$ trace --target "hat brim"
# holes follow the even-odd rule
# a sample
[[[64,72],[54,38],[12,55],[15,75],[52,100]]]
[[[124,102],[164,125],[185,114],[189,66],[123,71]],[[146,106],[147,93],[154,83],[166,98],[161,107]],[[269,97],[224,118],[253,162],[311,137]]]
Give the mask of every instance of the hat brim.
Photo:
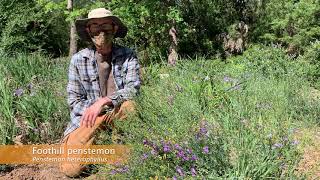
[[[91,39],[89,35],[86,30],[86,27],[89,20],[94,19],[99,19],[104,18],[111,19],[118,27],[118,29],[115,35],[115,38],[119,37],[120,38],[124,38],[126,35],[128,30],[127,28],[118,17],[114,16],[107,16],[105,17],[97,18],[93,18],[79,19],[75,21],[76,28],[78,35],[82,40],[87,41],[91,41]]]

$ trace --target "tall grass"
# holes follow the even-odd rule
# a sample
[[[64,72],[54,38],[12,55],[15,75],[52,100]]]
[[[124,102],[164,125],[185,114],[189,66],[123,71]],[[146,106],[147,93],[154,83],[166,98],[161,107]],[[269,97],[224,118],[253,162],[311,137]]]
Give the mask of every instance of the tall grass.
[[[5,144],[13,139],[13,135],[15,134],[16,130],[15,126],[14,125],[14,113],[13,106],[14,102],[12,94],[8,86],[9,86],[10,80],[2,73],[0,73],[0,97],[1,101],[0,110],[1,114],[0,115],[0,134],[1,144]],[[4,73],[5,69],[3,66],[0,66],[0,71]]]
[[[0,62],[2,70],[0,73],[1,80],[1,92],[2,102],[0,107],[2,112],[1,119],[2,123],[1,132],[1,144],[11,144],[15,140],[24,143],[45,143],[57,141],[61,135],[66,121],[68,120],[68,111],[65,98],[66,98],[65,88],[67,79],[67,59],[53,59],[37,54],[28,55],[21,54],[13,57],[2,56]]]
[[[235,179],[298,178],[294,171],[300,156],[294,136],[294,130],[300,123],[317,125],[319,112],[319,101],[308,102],[305,95],[309,90],[309,85],[306,79],[303,65],[288,58],[282,50],[262,47],[254,47],[243,55],[229,59],[227,63],[216,60],[209,60],[201,59],[180,61],[175,68],[164,66],[146,68],[148,80],[142,88],[141,94],[137,101],[137,115],[126,121],[116,123],[126,133],[125,141],[133,146],[134,155],[127,166],[103,167],[111,171],[109,178],[126,178],[165,177],[182,178]],[[309,113],[311,109],[316,112]],[[193,155],[198,158],[192,159]]]

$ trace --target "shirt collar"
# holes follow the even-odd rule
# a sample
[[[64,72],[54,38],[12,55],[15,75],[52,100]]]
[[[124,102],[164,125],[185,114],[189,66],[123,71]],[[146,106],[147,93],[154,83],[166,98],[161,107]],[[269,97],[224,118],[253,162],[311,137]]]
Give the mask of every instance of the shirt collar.
[[[115,62],[118,57],[123,55],[124,53],[124,52],[121,47],[122,46],[116,45],[118,44],[113,44],[112,47],[112,63],[116,63]],[[97,48],[93,47],[91,52],[88,58],[90,58],[92,63],[93,63],[97,62],[96,55],[95,57],[96,49]]]

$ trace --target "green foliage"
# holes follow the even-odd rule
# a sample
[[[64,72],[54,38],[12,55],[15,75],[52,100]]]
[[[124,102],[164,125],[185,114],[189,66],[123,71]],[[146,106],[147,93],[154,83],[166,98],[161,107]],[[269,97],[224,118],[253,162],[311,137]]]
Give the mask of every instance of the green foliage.
[[[256,33],[260,33],[260,39],[273,43],[279,43],[285,46],[291,45],[292,46],[298,48],[298,51],[305,50],[306,46],[310,45],[310,42],[314,42],[315,40],[320,38],[320,23],[319,18],[320,8],[320,4],[319,0],[283,1],[270,0],[266,5],[266,8],[263,16],[260,18],[257,29],[255,29]]]
[[[244,52],[243,56],[237,57],[235,57],[228,60],[232,62],[233,63],[238,62],[246,66],[243,68],[247,71],[254,71],[258,73],[260,73],[265,76],[273,76],[276,78],[280,78],[289,73],[290,73],[288,69],[287,68],[288,64],[293,64],[292,60],[287,56],[283,50],[275,48],[267,47],[258,45],[254,45],[256,46],[253,46],[248,50]]]
[[[126,39],[119,39],[118,43],[134,48],[138,51],[142,63],[146,64],[153,60],[158,61],[160,56],[166,56],[171,43],[168,29],[175,27],[178,37],[178,53],[183,56],[194,56],[198,54],[213,56],[222,52],[222,42],[217,39],[222,32],[228,33],[232,38],[235,33],[235,25],[242,21],[249,25],[249,39],[254,42],[261,42],[281,45],[296,53],[303,53],[312,42],[319,38],[319,18],[320,6],[319,0],[285,1],[270,0],[266,1],[253,0],[247,1],[207,1],[189,1],[185,0],[177,1],[148,1],[144,0],[136,1],[128,0],[122,1],[118,0],[106,1],[102,0],[90,1],[79,0],[74,2],[74,7],[72,13],[66,10],[67,1],[58,0],[54,1],[44,0],[22,1],[5,1],[0,4],[0,10],[4,13],[0,15],[1,50],[8,53],[19,51],[34,51],[41,50],[58,55],[65,53],[67,48],[69,22],[86,16],[91,9],[99,7],[105,7],[110,9],[123,20],[129,29]],[[81,49],[85,44],[80,43]]]
[[[311,46],[307,48],[305,53],[304,56],[299,57],[299,59],[298,60],[303,62],[306,63],[307,63],[308,67],[307,69],[309,70],[307,74],[307,75],[309,79],[315,88],[316,87],[318,90],[320,87],[320,41],[316,41],[310,45]]]
[[[24,52],[43,51],[57,55],[60,55],[67,51],[67,46],[66,41],[68,33],[67,26],[64,20],[63,16],[56,11],[47,12],[43,12],[42,7],[33,1],[2,1],[0,8],[1,12],[6,12],[0,15],[1,26],[0,27],[0,39],[1,43],[0,47],[0,51],[4,52],[8,54],[13,54],[19,52]]]
[[[236,10],[233,5],[233,1],[212,1],[208,0],[202,1],[197,0],[193,1],[186,1],[182,1],[178,6],[181,12],[184,21],[183,25],[179,26],[179,34],[180,42],[179,49],[182,54],[191,55],[198,53],[207,55],[211,55],[215,54],[219,49],[222,43],[217,41],[216,36],[221,33],[226,31],[227,27],[235,22],[237,17],[234,15]]]
[[[143,55],[141,57],[142,61],[153,59],[158,59],[159,55],[166,55],[170,45],[169,30],[174,24],[179,25],[182,21],[181,13],[179,9],[175,6],[175,3],[167,1],[148,1],[144,0],[142,1],[134,2],[131,0],[124,1],[114,0],[107,4],[110,9],[123,20],[128,27],[129,31],[126,38],[120,42],[124,44],[135,48],[139,52]]]
[[[106,7],[112,10],[114,14],[120,17],[128,27],[129,31],[125,39],[119,39],[118,43],[134,48],[139,52],[142,62],[150,63],[150,60],[158,60],[160,56],[167,56],[170,43],[169,29],[174,26],[177,30],[179,43],[178,46],[181,55],[191,55],[195,53],[207,54],[211,55],[215,54],[220,45],[215,39],[218,34],[226,30],[226,26],[232,24],[235,19],[233,15],[235,10],[232,1],[219,1],[215,2],[209,1],[202,2],[178,1],[148,1],[144,0],[140,1],[124,0],[126,1],[113,0],[108,2],[104,1],[75,1],[73,12],[64,11],[68,21],[77,19],[86,16],[91,9],[99,7]],[[63,10],[66,2],[60,1],[55,2],[42,0],[40,4],[44,5],[46,11],[57,9]]]

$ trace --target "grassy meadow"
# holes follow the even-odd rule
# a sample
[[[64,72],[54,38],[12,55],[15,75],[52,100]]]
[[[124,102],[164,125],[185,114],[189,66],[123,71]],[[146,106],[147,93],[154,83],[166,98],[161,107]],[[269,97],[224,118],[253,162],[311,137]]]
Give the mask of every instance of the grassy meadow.
[[[140,94],[136,99],[138,111],[126,121],[116,122],[119,131],[124,132],[123,141],[134,148],[128,164],[113,166],[99,166],[99,171],[109,179],[145,179],[149,177],[181,179],[299,179],[312,176],[319,166],[314,166],[315,170],[299,170],[299,164],[303,158],[304,148],[312,144],[313,135],[305,132],[317,131],[320,127],[320,93],[309,80],[308,75],[312,69],[303,56],[293,59],[287,56],[283,50],[271,47],[253,46],[242,55],[225,59],[227,60],[201,58],[180,60],[176,67],[167,66],[166,63],[153,63],[143,68],[143,84]],[[9,144],[54,143],[58,142],[69,119],[69,114],[66,97],[67,72],[69,59],[65,58],[54,59],[38,54],[24,54],[13,57],[0,56],[0,113],[0,144]],[[107,136],[104,143],[110,143],[111,136]]]

